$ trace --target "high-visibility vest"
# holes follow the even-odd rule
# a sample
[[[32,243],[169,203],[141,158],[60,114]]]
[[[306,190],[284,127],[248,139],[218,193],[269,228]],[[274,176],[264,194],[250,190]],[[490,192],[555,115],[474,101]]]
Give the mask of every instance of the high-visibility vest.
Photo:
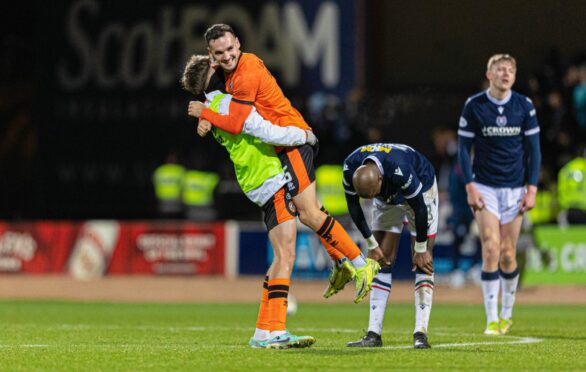
[[[348,213],[348,209],[343,186],[343,169],[341,165],[322,165],[316,169],[316,182],[317,192],[322,204],[330,214],[334,216]]]
[[[530,221],[534,224],[539,224],[552,222],[555,216],[554,209],[554,195],[552,191],[546,189],[537,191],[535,202],[535,207],[528,213]]]
[[[181,201],[181,193],[185,171],[184,167],[178,164],[164,164],[158,167],[157,167],[153,175],[153,180],[156,197],[161,201]]]
[[[211,206],[213,203],[213,192],[219,181],[219,177],[216,173],[191,170],[188,170],[185,174],[183,189],[183,201],[185,205],[196,207]]]
[[[578,157],[567,163],[558,173],[558,199],[561,210],[572,208],[586,211],[586,158]]]

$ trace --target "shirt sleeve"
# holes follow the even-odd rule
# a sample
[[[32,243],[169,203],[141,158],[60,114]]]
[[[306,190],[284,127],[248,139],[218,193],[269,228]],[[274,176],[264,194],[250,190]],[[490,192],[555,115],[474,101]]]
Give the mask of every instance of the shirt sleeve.
[[[361,233],[364,238],[367,239],[372,235],[372,231],[369,227],[360,204],[360,200],[359,196],[355,194],[353,195],[346,193],[345,195],[349,212],[352,219],[354,223]]]
[[[233,97],[230,106],[229,115],[221,115],[214,113],[210,110],[206,109],[203,110],[201,117],[209,121],[215,126],[232,134],[237,134],[241,132],[245,122],[251,111],[257,96],[263,74],[268,72],[263,66],[253,61],[242,59],[243,65],[238,67],[239,71],[236,72],[232,82],[233,90],[231,93]]]
[[[271,123],[271,122],[264,119],[256,110],[253,110],[246,120],[243,128],[242,133],[248,134],[259,139],[263,142],[277,146],[297,146],[305,144],[307,141],[307,133],[303,130],[297,127],[291,126],[282,127]]]
[[[539,135],[540,129],[537,119],[536,111],[532,102],[529,98],[525,98],[527,102],[526,106],[527,110],[526,118],[523,124],[524,135],[526,139],[528,155],[528,162],[527,166],[528,172],[528,184],[536,186],[538,182],[541,164],[541,156]]]
[[[427,239],[428,224],[427,221],[427,207],[424,200],[423,196],[421,193],[412,198],[407,200],[407,202],[414,212],[415,223],[416,237],[416,242],[425,242]]]
[[[473,140],[476,134],[477,122],[472,110],[470,103],[470,99],[469,98],[464,107],[459,121],[458,136],[458,160],[462,173],[465,184],[473,181],[472,165],[470,154]]]
[[[343,163],[343,186],[345,191],[345,195],[349,213],[355,225],[359,230],[365,239],[367,239],[373,234],[369,227],[360,204],[360,198],[355,191],[352,183],[352,179],[355,169],[351,169],[346,161]]]
[[[252,111],[252,104],[243,104],[232,99],[229,106],[229,111],[228,115],[222,115],[215,112],[208,108],[206,108],[202,111],[201,118],[207,120],[213,124],[214,126],[232,134],[237,134],[241,133],[246,119]]]
[[[350,169],[349,165],[345,162],[344,161],[343,168],[343,184],[344,190],[346,195],[356,195],[356,191],[354,189],[352,182],[353,173],[354,171]]]
[[[405,199],[411,199],[415,197],[421,193],[422,188],[422,184],[411,165],[407,164],[398,164],[393,171],[392,182],[400,187],[402,193]]]

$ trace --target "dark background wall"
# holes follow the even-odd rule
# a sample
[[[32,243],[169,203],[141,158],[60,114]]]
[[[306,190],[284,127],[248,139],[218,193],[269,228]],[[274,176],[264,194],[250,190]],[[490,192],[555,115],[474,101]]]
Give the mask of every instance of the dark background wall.
[[[415,0],[411,1],[375,1],[370,13],[373,36],[370,55],[381,70],[376,74],[387,88],[396,85],[430,85],[461,88],[475,84],[483,78],[488,57],[497,52],[510,53],[518,58],[520,74],[525,75],[539,68],[551,49],[555,49],[563,56],[569,58],[584,50],[586,43],[586,29],[585,25],[586,1],[515,0],[511,1],[500,0],[488,1],[458,0],[435,1]]]
[[[259,218],[259,211],[233,187],[233,173],[227,155],[213,140],[194,137],[194,123],[184,113],[191,97],[180,89],[178,81],[188,54],[205,52],[202,35],[208,25],[218,22],[232,23],[242,39],[244,50],[258,53],[277,78],[287,95],[311,124],[321,141],[319,163],[340,163],[349,152],[363,143],[382,141],[408,143],[432,159],[438,155],[432,136],[437,127],[455,128],[464,99],[480,89],[488,57],[495,52],[509,52],[520,60],[517,89],[535,99],[542,125],[554,144],[560,131],[572,138],[570,95],[576,80],[566,84],[566,75],[584,60],[586,1],[454,1],[312,0],[264,2],[260,1],[216,2],[212,1],[132,2],[86,0],[3,3],[0,10],[0,219],[148,218],[155,217],[151,173],[171,149],[177,150],[188,167],[217,171],[225,183],[221,218]],[[292,24],[307,33],[290,40],[284,30]],[[549,104],[552,92],[563,97],[562,112]],[[333,83],[326,83],[326,74],[337,71]]]

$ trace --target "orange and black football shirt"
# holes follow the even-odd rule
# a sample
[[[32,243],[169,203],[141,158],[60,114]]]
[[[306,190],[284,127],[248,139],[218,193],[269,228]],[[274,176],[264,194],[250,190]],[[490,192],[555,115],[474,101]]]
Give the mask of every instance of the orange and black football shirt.
[[[276,125],[283,126],[295,126],[305,130],[311,129],[297,110],[292,106],[290,101],[285,97],[276,80],[265,66],[262,60],[252,53],[242,53],[236,68],[232,73],[226,75],[226,91],[233,96],[228,115],[220,115],[207,108],[203,110],[201,118],[209,121],[219,128],[234,134],[240,133],[246,119],[250,112],[253,105],[262,117]]]

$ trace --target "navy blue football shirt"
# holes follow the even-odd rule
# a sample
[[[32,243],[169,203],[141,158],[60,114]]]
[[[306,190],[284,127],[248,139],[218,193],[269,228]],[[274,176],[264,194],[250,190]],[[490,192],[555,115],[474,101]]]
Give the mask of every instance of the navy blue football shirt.
[[[473,181],[493,187],[521,187],[527,182],[536,185],[539,165],[530,167],[528,173],[527,164],[526,139],[534,135],[538,139],[539,127],[534,106],[529,98],[514,91],[507,97],[500,101],[491,96],[487,90],[472,96],[467,100],[460,118],[458,134],[462,142],[473,140],[474,150],[474,156],[472,170],[467,162],[461,162],[463,175],[466,183]]]
[[[434,185],[435,173],[432,164],[421,154],[407,145],[386,143],[378,143],[359,147],[346,158],[343,164],[343,181],[345,192],[350,195],[356,195],[352,182],[352,177],[357,168],[364,164],[368,160],[373,161],[378,167],[383,177],[381,193],[375,198],[385,203],[394,205],[404,203],[405,199],[410,199],[430,189]]]

